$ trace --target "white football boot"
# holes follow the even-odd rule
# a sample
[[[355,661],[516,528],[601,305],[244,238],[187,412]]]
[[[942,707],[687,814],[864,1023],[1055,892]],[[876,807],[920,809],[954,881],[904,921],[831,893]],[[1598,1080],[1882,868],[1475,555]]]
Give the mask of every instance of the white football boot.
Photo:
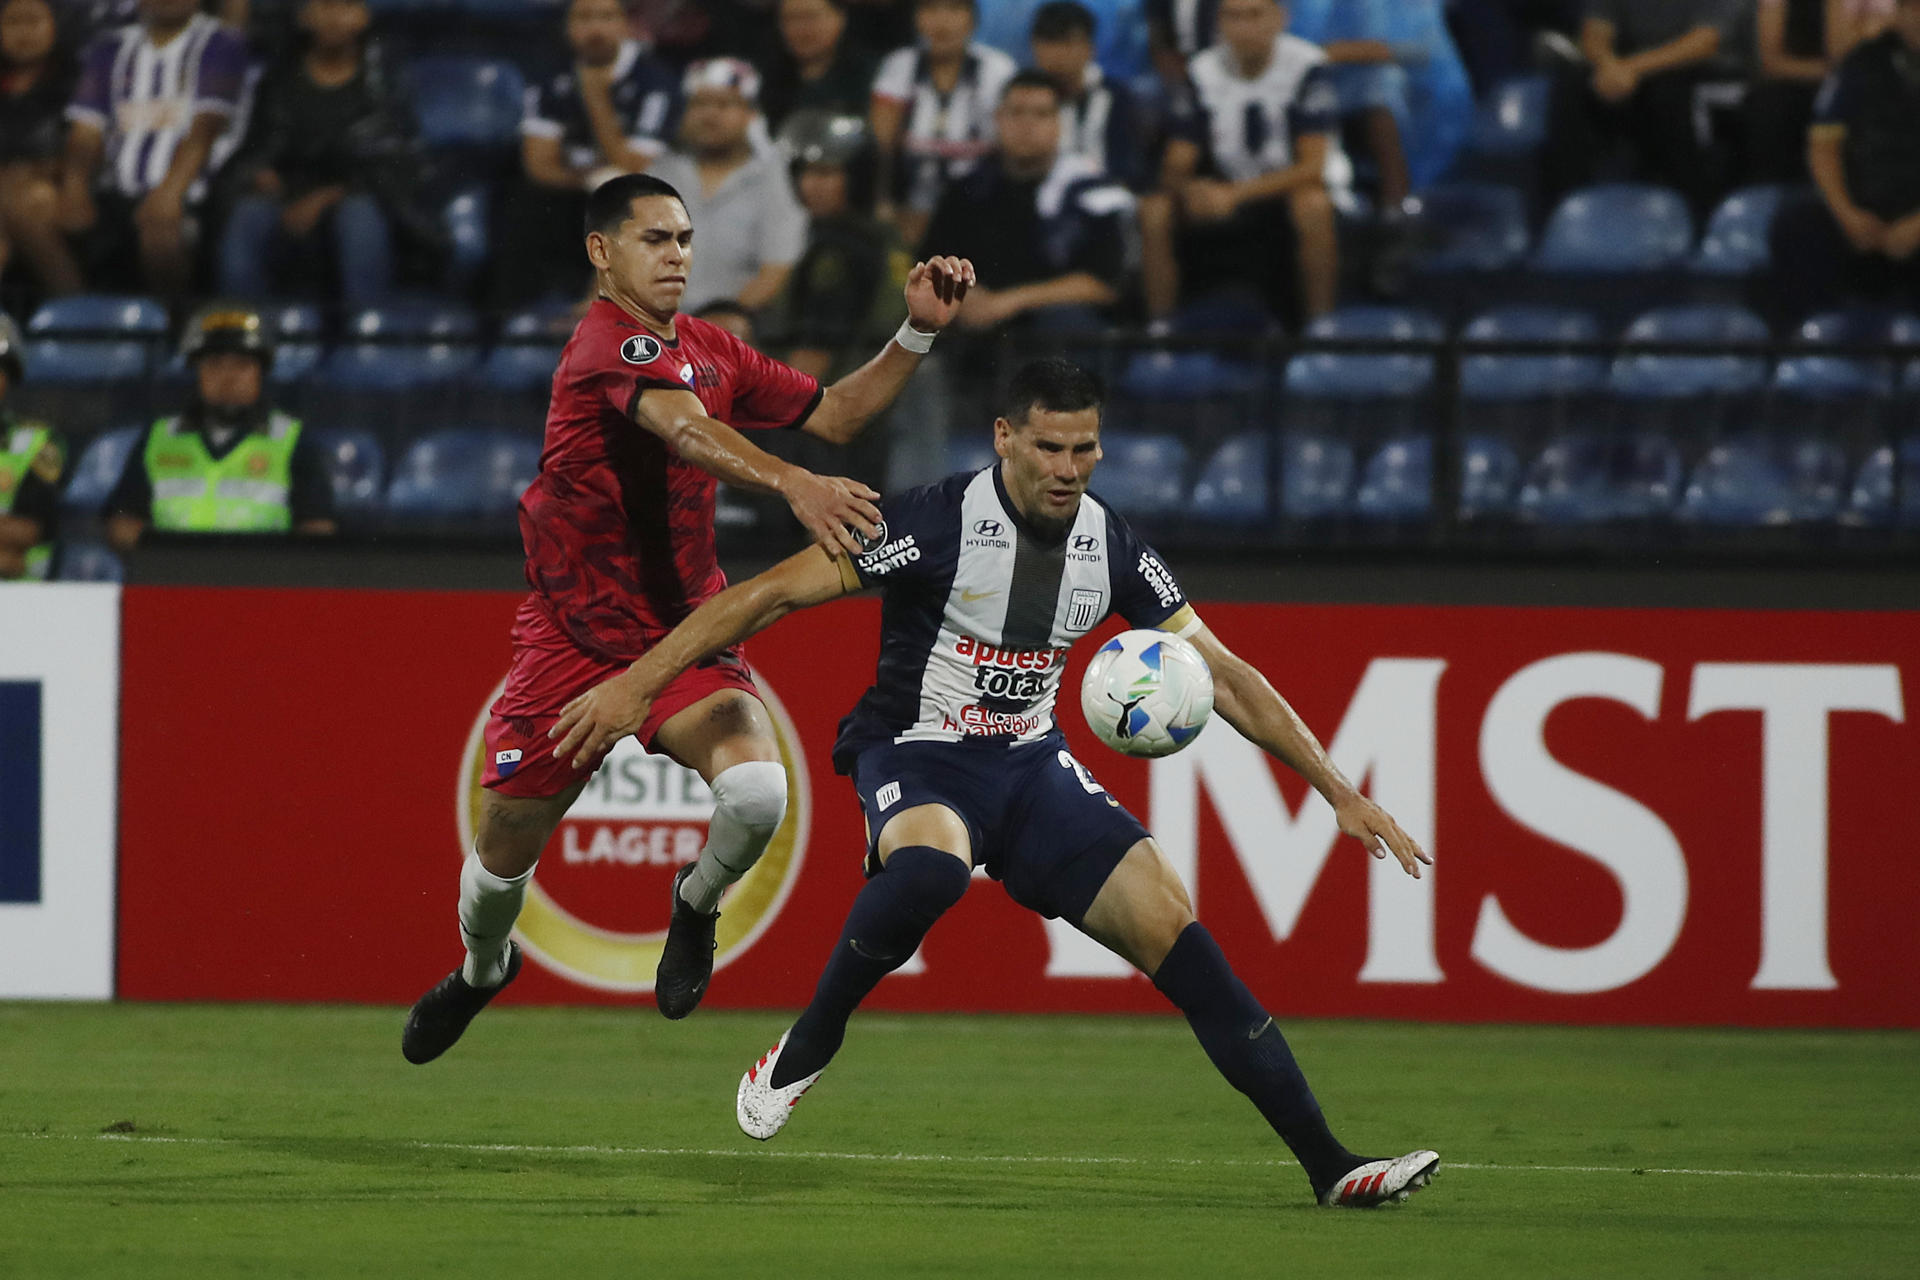
[[[1321,1195],[1320,1204],[1325,1207],[1371,1208],[1390,1202],[1404,1201],[1416,1190],[1427,1185],[1437,1173],[1441,1162],[1437,1153],[1431,1150],[1419,1150],[1396,1158],[1372,1161],[1359,1166],[1344,1175]]]
[[[788,1121],[791,1110],[820,1077],[821,1070],[777,1088],[771,1084],[777,1062],[787,1041],[789,1031],[741,1077],[736,1099],[736,1116],[741,1129],[750,1137],[763,1141],[774,1137]]]

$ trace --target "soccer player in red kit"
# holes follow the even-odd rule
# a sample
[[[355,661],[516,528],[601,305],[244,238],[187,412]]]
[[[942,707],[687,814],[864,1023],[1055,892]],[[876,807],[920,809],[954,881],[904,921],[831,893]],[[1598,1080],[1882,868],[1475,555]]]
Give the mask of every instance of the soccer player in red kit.
[[[877,492],[851,480],[818,476],[755,448],[741,432],[792,427],[843,444],[896,398],[937,332],[952,320],[974,278],[971,263],[950,257],[915,264],[905,286],[909,320],[875,358],[830,386],[760,354],[716,325],[676,313],[693,253],[694,231],[677,191],[651,175],[635,174],[605,182],[587,200],[585,248],[597,272],[598,296],[562,354],[554,379],[540,472],[518,506],[531,592],[516,616],[513,665],[485,730],[485,795],[473,851],[461,869],[458,913],[466,960],[413,1006],[403,1034],[403,1055],[415,1064],[433,1060],[453,1044],[480,1009],[520,971],[521,951],[509,937],[540,853],[604,754],[581,767],[554,759],[546,734],[569,701],[632,664],[726,582],[717,564],[713,522],[716,482],[781,495],[810,535],[831,553],[857,553],[878,528]],[[710,980],[719,897],[756,862],[786,812],[785,774],[771,725],[740,652],[732,649],[688,671],[659,697],[637,740],[697,771],[712,789],[716,804],[705,849],[674,880],[671,924],[654,986],[661,1013],[682,1018],[698,1004]]]

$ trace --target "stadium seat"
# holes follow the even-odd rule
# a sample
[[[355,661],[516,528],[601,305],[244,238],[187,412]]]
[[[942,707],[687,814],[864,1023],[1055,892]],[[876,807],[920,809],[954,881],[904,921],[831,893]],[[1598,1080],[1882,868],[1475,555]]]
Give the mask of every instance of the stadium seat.
[[[1286,366],[1285,383],[1288,394],[1313,399],[1370,400],[1414,397],[1431,390],[1435,362],[1432,354],[1310,352],[1293,357]],[[1421,310],[1389,306],[1348,306],[1315,319],[1307,330],[1307,338],[1333,340],[1382,340],[1435,343],[1445,336],[1439,321]]]
[[[1710,216],[1700,246],[1688,264],[1694,273],[1717,277],[1743,277],[1766,272],[1771,266],[1770,231],[1787,189],[1776,184],[1745,187],[1728,195]]]
[[[1166,515],[1184,510],[1187,493],[1186,478],[1188,459],[1185,444],[1172,435],[1135,435],[1111,432],[1103,433],[1101,444],[1104,457],[1098,468],[1095,488],[1099,495],[1129,518]]]
[[[1420,270],[1441,273],[1502,271],[1520,264],[1526,257],[1530,240],[1524,194],[1513,187],[1492,183],[1462,182],[1437,185],[1417,195],[1416,218],[1424,248],[1418,260]]]
[[[1504,516],[1512,513],[1521,470],[1517,454],[1506,441],[1493,437],[1477,435],[1467,437],[1462,446],[1460,498],[1460,517],[1468,520],[1491,516]]]
[[[300,303],[267,307],[265,317],[277,336],[271,379],[276,384],[302,383],[315,372],[323,355],[324,320],[318,306]]]
[[[1593,354],[1482,354],[1464,356],[1461,367],[1462,394],[1469,399],[1504,401],[1591,394],[1603,388],[1607,379],[1605,359]],[[1601,337],[1598,322],[1586,312],[1554,307],[1519,305],[1499,308],[1476,317],[1465,328],[1461,337],[1468,342],[1536,343],[1541,346],[1597,342]]]
[[[1615,395],[1639,399],[1678,398],[1701,395],[1750,393],[1761,389],[1767,381],[1767,363],[1762,356],[1733,353],[1713,355],[1641,353],[1621,355],[1612,366],[1611,385]],[[1658,308],[1637,318],[1623,337],[1630,343],[1721,344],[1732,347],[1763,345],[1771,339],[1764,321],[1741,308],[1718,303]]]
[[[36,310],[27,323],[23,357],[34,381],[61,386],[120,383],[146,378],[165,341],[168,323],[165,307],[150,298],[113,295],[75,295],[49,300]]]
[[[140,426],[125,426],[105,432],[88,443],[73,463],[60,502],[63,508],[76,515],[97,515],[120,478],[132,449],[145,429]]]
[[[563,348],[546,343],[510,342],[495,347],[487,357],[484,369],[484,382],[489,389],[511,394],[547,389],[550,385]]]
[[[1623,438],[1578,433],[1551,440],[1529,466],[1517,500],[1517,511],[1524,519],[1551,524],[1595,523],[1623,519],[1646,519],[1669,511],[1678,495],[1683,476],[1679,453],[1669,441],[1654,435],[1638,434]]]
[[[332,429],[317,432],[315,438],[325,457],[336,509],[344,517],[364,515],[379,510],[383,498],[385,475],[385,456],[383,448],[373,434],[364,430]]]
[[[575,300],[557,300],[526,307],[509,315],[501,327],[501,340],[509,342],[565,341],[572,335],[578,322]]]
[[[1532,155],[1542,149],[1547,142],[1552,97],[1551,82],[1547,76],[1535,74],[1512,78],[1495,85],[1481,101],[1467,145],[1469,151],[1478,155],[1504,157]]]
[[[349,340],[424,341],[472,341],[479,333],[479,320],[473,311],[461,305],[429,299],[398,299],[375,307],[367,308],[351,316],[345,329]]]
[[[414,442],[401,458],[387,490],[386,507],[389,519],[401,525],[432,525],[455,521],[489,521],[504,526],[502,518],[511,518],[520,497],[538,471],[540,442],[502,432],[455,429],[431,434]]]
[[[1283,515],[1289,519],[1310,520],[1342,516],[1349,513],[1355,463],[1352,446],[1342,440],[1288,433],[1281,438],[1281,506]]]
[[[1694,523],[1737,526],[1781,525],[1800,519],[1823,519],[1837,514],[1845,475],[1844,459],[1837,448],[1804,438],[1783,460],[1762,441],[1730,441],[1713,446],[1696,466],[1679,508],[1680,518]]]
[[[94,541],[84,540],[60,543],[53,566],[55,580],[77,582],[120,582],[124,580],[124,567],[118,555],[109,546]]]
[[[1910,437],[1895,447],[1883,445],[1873,450],[1855,478],[1841,520],[1850,525],[1884,526],[1894,524],[1904,528],[1920,528],[1920,437]],[[1896,460],[1898,464],[1898,491],[1896,495]]]
[[[420,300],[402,300],[358,312],[347,325],[348,340],[336,349],[320,364],[320,377],[329,387],[351,391],[397,392],[445,385],[475,375],[480,363],[477,345],[478,320],[470,310],[456,305]]]
[[[490,249],[489,229],[492,203],[490,190],[486,185],[477,183],[464,186],[455,192],[443,208],[442,217],[447,232],[449,252],[448,269],[449,284],[457,290],[464,289],[487,263]]]
[[[1181,401],[1251,393],[1260,386],[1259,372],[1247,362],[1229,359],[1216,352],[1204,350],[1148,350],[1135,353],[1126,364],[1117,387],[1126,396],[1143,400]]]
[[[509,146],[516,140],[523,107],[524,79],[512,62],[468,55],[436,54],[414,58],[410,68],[422,141],[430,148],[480,148]]]
[[[1412,436],[1386,442],[1366,463],[1354,501],[1355,512],[1363,518],[1379,521],[1398,521],[1425,517],[1432,508],[1432,440],[1426,436]]]
[[[1844,399],[1882,397],[1892,394],[1895,368],[1890,360],[1869,355],[1807,354],[1784,357],[1776,370],[1774,384],[1777,391],[1804,399]],[[1920,318],[1880,308],[1861,307],[1817,314],[1804,321],[1796,335],[1796,345],[1870,346],[1920,343]]]
[[[1191,504],[1194,518],[1203,522],[1240,525],[1264,524],[1270,515],[1269,474],[1270,467],[1268,438],[1263,434],[1247,433],[1226,440],[1206,462],[1196,483]]]
[[[1602,275],[1665,271],[1683,262],[1693,245],[1693,226],[1685,200],[1676,192],[1659,186],[1626,183],[1592,186],[1567,196],[1551,216],[1533,261],[1536,269],[1563,274]]]

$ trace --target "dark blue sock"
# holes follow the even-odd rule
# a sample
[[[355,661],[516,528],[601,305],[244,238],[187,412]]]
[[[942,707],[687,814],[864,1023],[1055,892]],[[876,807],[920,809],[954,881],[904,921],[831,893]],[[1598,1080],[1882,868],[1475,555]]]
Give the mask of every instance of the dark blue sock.
[[[1183,931],[1153,977],[1154,984],[1186,1016],[1204,1051],[1228,1082],[1248,1097],[1302,1163],[1317,1194],[1362,1161],[1334,1138],[1304,1076],[1276,1023],[1236,975],[1210,933],[1196,921]]]
[[[962,898],[971,877],[968,865],[951,853],[927,846],[908,846],[893,851],[881,871],[862,888],[849,911],[842,935],[817,985],[812,1001],[792,1028],[770,1084],[777,1088],[822,1069],[839,1049],[850,1014],[881,979],[910,958],[937,919]]]

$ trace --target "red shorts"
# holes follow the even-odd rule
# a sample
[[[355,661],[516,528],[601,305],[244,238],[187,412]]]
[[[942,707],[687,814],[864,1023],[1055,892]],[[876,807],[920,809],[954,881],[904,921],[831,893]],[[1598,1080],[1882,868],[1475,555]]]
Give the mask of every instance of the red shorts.
[[[598,769],[600,758],[583,769],[553,757],[554,743],[547,735],[568,702],[598,684],[627,670],[631,664],[606,662],[581,651],[557,628],[547,623],[535,637],[516,638],[514,655],[503,693],[493,706],[484,734],[485,758],[483,785],[504,795],[539,799],[555,795]],[[737,646],[703,661],[671,681],[653,703],[648,717],[633,736],[650,751],[660,727],[675,714],[716,692],[734,688],[758,696],[748,665]]]

